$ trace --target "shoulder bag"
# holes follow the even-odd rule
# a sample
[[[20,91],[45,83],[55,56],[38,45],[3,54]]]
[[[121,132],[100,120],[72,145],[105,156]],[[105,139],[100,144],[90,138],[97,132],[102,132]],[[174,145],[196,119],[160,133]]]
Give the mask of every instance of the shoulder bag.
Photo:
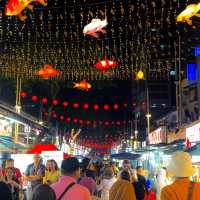
[[[63,197],[72,186],[76,184],[74,182],[70,184],[69,184],[63,192],[59,197],[57,200],[61,200]]]

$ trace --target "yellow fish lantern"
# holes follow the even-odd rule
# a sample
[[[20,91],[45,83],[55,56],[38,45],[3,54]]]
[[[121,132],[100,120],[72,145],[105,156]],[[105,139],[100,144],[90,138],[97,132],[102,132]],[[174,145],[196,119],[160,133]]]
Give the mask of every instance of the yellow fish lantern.
[[[142,70],[139,70],[136,74],[136,80],[144,80],[144,74]]]
[[[176,21],[179,22],[185,22],[189,25],[192,25],[192,21],[191,17],[195,16],[200,17],[200,14],[196,14],[199,12],[200,8],[200,3],[196,4],[191,4],[186,7],[186,9],[181,12],[177,17]]]

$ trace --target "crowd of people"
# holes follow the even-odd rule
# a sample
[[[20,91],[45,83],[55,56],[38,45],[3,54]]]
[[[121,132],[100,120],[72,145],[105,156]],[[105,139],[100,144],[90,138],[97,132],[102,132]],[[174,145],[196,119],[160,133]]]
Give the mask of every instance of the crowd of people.
[[[46,161],[46,166],[42,164],[40,154],[35,154],[33,158],[33,163],[28,166],[22,177],[22,175],[19,169],[14,166],[14,160],[10,159],[5,162],[5,166],[0,171],[0,199],[5,200],[87,200],[167,200],[196,200],[200,199],[200,184],[192,182],[189,178],[194,174],[191,158],[189,154],[184,152],[176,152],[171,159],[170,164],[167,168],[162,168],[157,175],[157,187],[156,192],[152,187],[151,181],[145,173],[141,166],[137,166],[136,169],[133,169],[129,160],[124,160],[120,171],[114,162],[108,162],[104,164],[101,162],[94,162],[88,158],[83,159],[82,163],[79,163],[78,158],[73,157],[63,160],[60,169],[54,159]],[[167,172],[168,171],[173,174],[174,179],[173,183],[162,182],[161,179],[166,176]]]

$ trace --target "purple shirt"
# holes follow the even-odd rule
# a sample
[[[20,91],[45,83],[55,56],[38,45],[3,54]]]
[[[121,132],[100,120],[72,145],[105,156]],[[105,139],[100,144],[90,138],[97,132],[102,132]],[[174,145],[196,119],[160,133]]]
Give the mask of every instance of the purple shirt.
[[[95,195],[94,194],[96,191],[96,183],[93,178],[89,177],[84,177],[80,180],[79,184],[86,187],[90,191],[91,195]]]
[[[91,197],[90,193],[87,188],[84,187],[78,184],[76,184],[69,189],[63,197],[62,200],[92,200]],[[73,178],[69,176],[63,176],[59,178],[59,181],[51,185],[52,188],[56,194],[56,198],[57,200],[69,184],[73,183],[74,182],[76,183],[76,180]]]

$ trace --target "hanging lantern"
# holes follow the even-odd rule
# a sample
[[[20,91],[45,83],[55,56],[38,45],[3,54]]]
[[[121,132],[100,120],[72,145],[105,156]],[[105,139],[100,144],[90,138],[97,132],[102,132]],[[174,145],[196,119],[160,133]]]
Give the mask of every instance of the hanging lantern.
[[[64,120],[64,116],[62,114],[60,117],[61,122],[62,121]]]
[[[78,123],[78,118],[74,118],[73,122],[76,123]]]
[[[107,104],[104,105],[104,110],[106,110],[106,111],[110,109],[110,106]]]
[[[136,74],[136,80],[144,80],[144,74],[142,70],[139,70]]]
[[[104,59],[106,60],[102,60],[95,64],[95,67],[100,70],[109,70],[109,69],[117,67],[117,63],[118,62],[114,61],[108,59]]]
[[[34,102],[38,101],[38,97],[34,95],[33,97],[32,95],[32,101]]]
[[[47,80],[48,79],[51,77],[58,76],[60,73],[60,71],[53,68],[51,65],[46,64],[42,67],[44,68],[42,68],[37,72],[38,76],[42,77],[42,78]]]
[[[82,126],[83,123],[83,120],[80,119],[79,122]]]
[[[93,108],[95,109],[93,110],[99,110],[99,105],[98,104],[94,104]]]
[[[48,112],[44,112],[43,115],[44,117],[48,117]]]
[[[57,118],[57,114],[54,112],[53,114],[52,112],[52,117],[55,118]]]
[[[69,117],[68,118],[67,116],[66,121],[68,124],[71,120],[71,118]]]
[[[47,103],[48,101],[49,100],[45,97],[43,97],[41,101],[43,104]]]
[[[21,92],[20,96],[23,98],[27,97],[28,96],[27,92]]]
[[[90,119],[89,121],[88,119],[86,122],[86,125],[90,125],[91,123]]]
[[[53,99],[52,104],[55,106],[59,105],[58,104],[58,100],[57,99]]]
[[[63,104],[64,107],[66,107],[70,104],[66,101],[64,101]]]
[[[122,122],[118,121],[115,123],[119,126],[122,124],[120,123]]]
[[[109,121],[105,121],[105,126],[109,126]]]
[[[84,103],[83,105],[83,109],[85,109],[85,110],[89,108],[89,104],[88,103]]]
[[[79,104],[75,102],[74,104],[73,102],[73,108],[77,108],[75,109],[79,108]]]
[[[119,105],[118,104],[114,104],[113,106],[114,110],[118,110],[119,109]]]

